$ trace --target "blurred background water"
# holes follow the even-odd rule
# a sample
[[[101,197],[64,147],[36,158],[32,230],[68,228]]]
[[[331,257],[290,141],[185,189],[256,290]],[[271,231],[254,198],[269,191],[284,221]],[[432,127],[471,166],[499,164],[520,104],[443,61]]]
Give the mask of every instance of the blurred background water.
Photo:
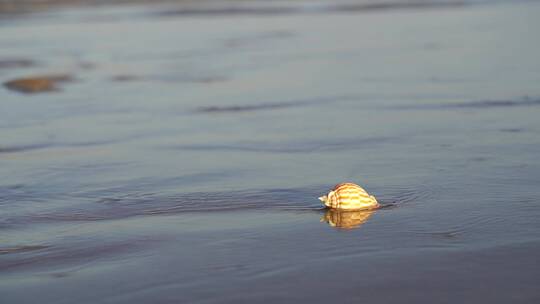
[[[0,303],[203,303],[394,302],[449,303],[453,302],[532,303],[539,302],[540,202],[540,86],[540,3],[534,1],[107,1],[0,1],[0,134]],[[343,180],[361,184],[387,207],[377,211],[343,214],[324,211],[316,198]]]

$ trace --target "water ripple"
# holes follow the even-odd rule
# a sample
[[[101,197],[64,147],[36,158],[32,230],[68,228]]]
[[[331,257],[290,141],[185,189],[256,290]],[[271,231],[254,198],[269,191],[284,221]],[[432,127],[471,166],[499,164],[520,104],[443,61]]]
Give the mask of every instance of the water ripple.
[[[322,97],[305,99],[282,101],[258,103],[253,104],[239,105],[213,106],[207,106],[199,107],[195,112],[206,113],[226,113],[243,112],[265,110],[271,110],[285,108],[305,106],[328,103],[331,103],[341,101],[345,101],[354,99],[354,96],[332,96],[328,97]]]
[[[404,9],[418,9],[438,7],[444,8],[449,7],[464,6],[463,1],[449,1],[437,2],[415,1],[409,1],[405,2],[369,3],[327,4],[323,5],[281,6],[259,6],[261,5],[251,6],[246,5],[238,6],[220,6],[186,7],[173,10],[161,11],[154,13],[155,16],[162,17],[195,16],[237,16],[270,15],[311,14],[338,13],[358,13],[376,11]]]
[[[324,209],[317,198],[321,193],[321,189],[328,188],[321,185],[302,188],[254,190],[184,193],[167,195],[148,192],[110,195],[95,198],[94,203],[86,203],[76,208],[64,208],[21,216],[15,216],[3,219],[2,224],[4,228],[19,225],[35,223],[73,222],[85,222],[120,219],[138,216],[166,215],[171,214],[247,210],[254,210],[258,209],[280,211],[313,212],[319,212]],[[384,209],[391,209],[409,202],[427,199],[434,196],[434,193],[422,188],[414,190],[402,188],[394,188],[381,195],[379,200]]]
[[[480,100],[456,103],[441,103],[433,104],[411,105],[406,105],[393,107],[391,108],[398,109],[412,110],[416,109],[420,110],[423,109],[427,110],[448,109],[489,109],[493,108],[514,107],[523,107],[540,106],[540,98],[523,97],[523,98],[510,99],[504,100]]]
[[[48,248],[50,246],[38,245],[27,245],[25,246],[4,247],[0,247],[0,255],[9,254],[20,253],[25,252],[36,251]]]
[[[140,238],[142,239],[120,241],[103,243],[101,242],[88,242],[87,240],[80,242],[75,242],[61,246],[22,246],[4,249],[0,249],[0,254],[4,251],[8,251],[4,257],[0,264],[0,271],[12,271],[16,269],[34,267],[49,267],[59,265],[66,265],[72,263],[88,263],[110,256],[114,256],[119,254],[132,252],[143,247],[147,247],[156,242],[161,241],[158,239],[151,239]],[[7,253],[19,253],[12,256],[8,255]],[[58,270],[57,266],[54,270]]]
[[[232,144],[200,144],[178,145],[174,146],[173,149],[183,150],[206,151],[231,151],[254,152],[283,153],[306,153],[326,151],[339,151],[363,148],[369,148],[376,144],[381,144],[393,140],[397,140],[397,138],[387,137],[373,137],[369,138],[361,137],[356,137],[352,138],[328,138],[324,140],[299,140],[283,142],[243,142]]]

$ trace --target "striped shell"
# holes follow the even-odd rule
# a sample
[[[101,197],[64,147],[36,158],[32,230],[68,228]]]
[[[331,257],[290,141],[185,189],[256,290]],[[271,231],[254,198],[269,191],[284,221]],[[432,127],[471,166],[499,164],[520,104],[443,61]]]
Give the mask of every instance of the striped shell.
[[[380,206],[374,196],[369,195],[363,188],[353,183],[342,183],[335,186],[333,190],[326,195],[318,198],[324,203],[325,206],[333,209],[346,210],[352,210],[373,209]]]

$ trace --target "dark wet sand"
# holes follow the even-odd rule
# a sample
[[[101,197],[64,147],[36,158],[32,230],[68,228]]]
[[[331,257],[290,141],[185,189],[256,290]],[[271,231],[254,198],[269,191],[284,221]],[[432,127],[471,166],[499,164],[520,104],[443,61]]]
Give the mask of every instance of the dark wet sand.
[[[0,120],[0,303],[386,303],[540,303],[538,257],[540,253],[540,68],[539,3],[533,1],[500,3],[386,4],[364,1],[323,5],[311,2],[220,2],[209,5],[57,6],[0,19]],[[317,197],[342,181],[356,181],[377,197],[384,209],[340,214],[323,210]],[[23,90],[7,83],[52,75],[70,75],[47,90]]]

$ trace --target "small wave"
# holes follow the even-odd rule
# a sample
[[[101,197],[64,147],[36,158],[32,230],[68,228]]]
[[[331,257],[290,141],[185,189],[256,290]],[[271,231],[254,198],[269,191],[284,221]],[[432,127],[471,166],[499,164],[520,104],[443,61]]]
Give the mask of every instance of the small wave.
[[[425,105],[409,105],[393,107],[393,108],[398,109],[404,109],[408,110],[419,109],[433,110],[442,109],[488,109],[492,108],[513,107],[523,107],[540,106],[540,99],[526,97],[521,99],[509,100],[483,100],[455,103],[423,104]]]
[[[154,193],[136,193],[117,195],[111,195],[94,199],[94,203],[85,203],[84,207],[74,208],[67,208],[40,213],[3,219],[2,227],[6,228],[20,225],[37,223],[72,222],[85,222],[120,219],[138,216],[169,215],[185,213],[218,212],[245,210],[266,210],[304,212],[319,212],[324,209],[317,198],[321,193],[321,189],[326,189],[327,185],[319,186],[301,188],[254,190],[209,192],[198,192],[169,195],[165,195]],[[393,187],[377,198],[385,211],[415,201],[425,200],[435,197],[436,191],[422,188],[412,189]]]
[[[58,147],[85,147],[113,143],[108,141],[93,141],[95,142],[61,143],[57,143],[51,142],[22,145],[4,146],[0,146],[0,154],[5,153],[5,154],[10,153],[16,153],[32,151]]]
[[[332,97],[325,97],[305,99],[284,101],[276,102],[269,102],[252,104],[240,105],[214,106],[207,106],[199,107],[195,112],[206,113],[218,113],[241,112],[253,111],[266,110],[271,110],[283,108],[306,106],[320,104],[342,101],[348,100],[352,98],[351,96],[334,96]]]
[[[378,3],[374,2],[368,3],[323,4],[278,6],[244,5],[187,7],[176,9],[169,9],[166,11],[160,11],[152,14],[159,17],[198,16],[244,16],[262,15],[266,16],[281,15],[304,14],[346,13],[357,13],[377,11],[412,9],[437,8],[459,7],[466,4],[462,1],[439,1],[435,2],[427,1],[396,1],[392,2]]]
[[[29,59],[17,58],[14,58],[10,59],[0,59],[0,69],[10,69],[25,68],[34,67],[38,64],[33,60]]]
[[[451,229],[453,230],[435,231],[413,231],[413,233],[420,235],[426,235],[434,238],[441,239],[454,239],[461,235],[464,231],[461,229]]]
[[[241,112],[263,110],[268,110],[284,108],[293,107],[298,106],[305,105],[305,103],[295,102],[283,102],[281,103],[265,103],[253,105],[243,105],[221,106],[210,106],[202,107],[198,108],[197,112],[208,113],[214,113],[235,112]]]
[[[211,74],[207,74],[203,73],[198,75],[189,75],[181,74],[183,75],[173,74],[151,74],[147,75],[139,74],[118,74],[111,77],[110,80],[114,82],[124,83],[131,82],[152,82],[175,83],[193,83],[208,84],[222,82],[229,80],[229,77],[224,75],[209,73]]]
[[[37,143],[35,144],[22,145],[4,146],[0,146],[0,153],[12,153],[29,151],[33,150],[42,149],[48,148],[53,146],[53,144],[51,143]]]
[[[147,247],[151,244],[162,240],[156,239],[136,239],[124,241],[104,243],[101,241],[90,242],[86,240],[82,242],[75,242],[67,245],[59,246],[22,246],[14,251],[12,250],[8,253],[15,253],[28,252],[28,255],[13,255],[13,257],[7,256],[0,265],[0,271],[12,271],[16,269],[31,267],[50,267],[53,265],[67,265],[71,263],[79,264],[81,262],[85,263],[120,254],[133,252],[138,248]]]
[[[369,148],[377,144],[382,144],[394,139],[390,137],[373,137],[369,138],[359,137],[353,138],[332,138],[323,140],[309,141],[270,142],[253,142],[230,144],[203,144],[181,145],[174,146],[173,149],[184,150],[207,151],[231,151],[254,152],[281,153],[305,153],[320,152],[342,150],[350,150],[364,148]]]
[[[35,251],[44,249],[49,248],[49,246],[37,245],[28,245],[26,246],[4,247],[0,247],[0,255],[18,253],[24,252]]]
[[[527,130],[523,129],[524,128],[503,128],[498,130],[501,132],[506,133],[521,133]]]
[[[376,198],[387,208],[392,208],[404,204],[423,201],[428,201],[436,198],[441,191],[440,187],[431,185],[432,186],[420,185],[415,185],[410,187],[398,186],[386,186],[383,194]]]
[[[264,209],[298,211],[315,211],[320,210],[321,206],[317,200],[320,187],[315,188],[257,190],[243,191],[217,192],[198,192],[166,196],[152,193],[137,193],[126,195],[102,197],[96,200],[94,204],[85,204],[85,208],[69,208],[53,211],[3,219],[3,228],[21,224],[40,223],[112,220],[147,215],[160,215],[186,213],[257,209]]]
[[[239,37],[230,38],[225,40],[225,45],[228,47],[241,47],[248,46],[256,44],[263,42],[273,41],[277,39],[282,39],[294,37],[293,33],[289,31],[285,31],[281,30],[282,31],[274,31],[258,33],[250,35]]]
[[[0,185],[0,206],[16,201],[28,201],[33,199],[40,195],[33,189],[31,189],[24,184],[15,184],[11,185]]]
[[[460,214],[460,217],[453,216],[448,214],[438,220],[431,220],[426,224],[424,228],[418,228],[405,231],[407,233],[447,241],[459,241],[477,232],[478,230],[487,229],[491,231],[495,227],[503,227],[505,222],[509,222],[507,216],[492,215],[481,212],[470,212],[466,214]]]
[[[108,139],[91,141],[77,142],[53,142],[55,141],[47,142],[37,143],[17,145],[6,145],[4,146],[0,145],[0,154],[16,153],[47,149],[54,148],[80,148],[88,147],[115,144],[120,142],[138,138],[142,135],[137,135],[135,136],[127,137],[119,139]]]
[[[488,100],[467,102],[463,103],[449,104],[444,104],[440,107],[447,108],[482,108],[505,107],[528,106],[540,106],[540,99],[536,99],[524,98],[525,99],[513,100]]]

